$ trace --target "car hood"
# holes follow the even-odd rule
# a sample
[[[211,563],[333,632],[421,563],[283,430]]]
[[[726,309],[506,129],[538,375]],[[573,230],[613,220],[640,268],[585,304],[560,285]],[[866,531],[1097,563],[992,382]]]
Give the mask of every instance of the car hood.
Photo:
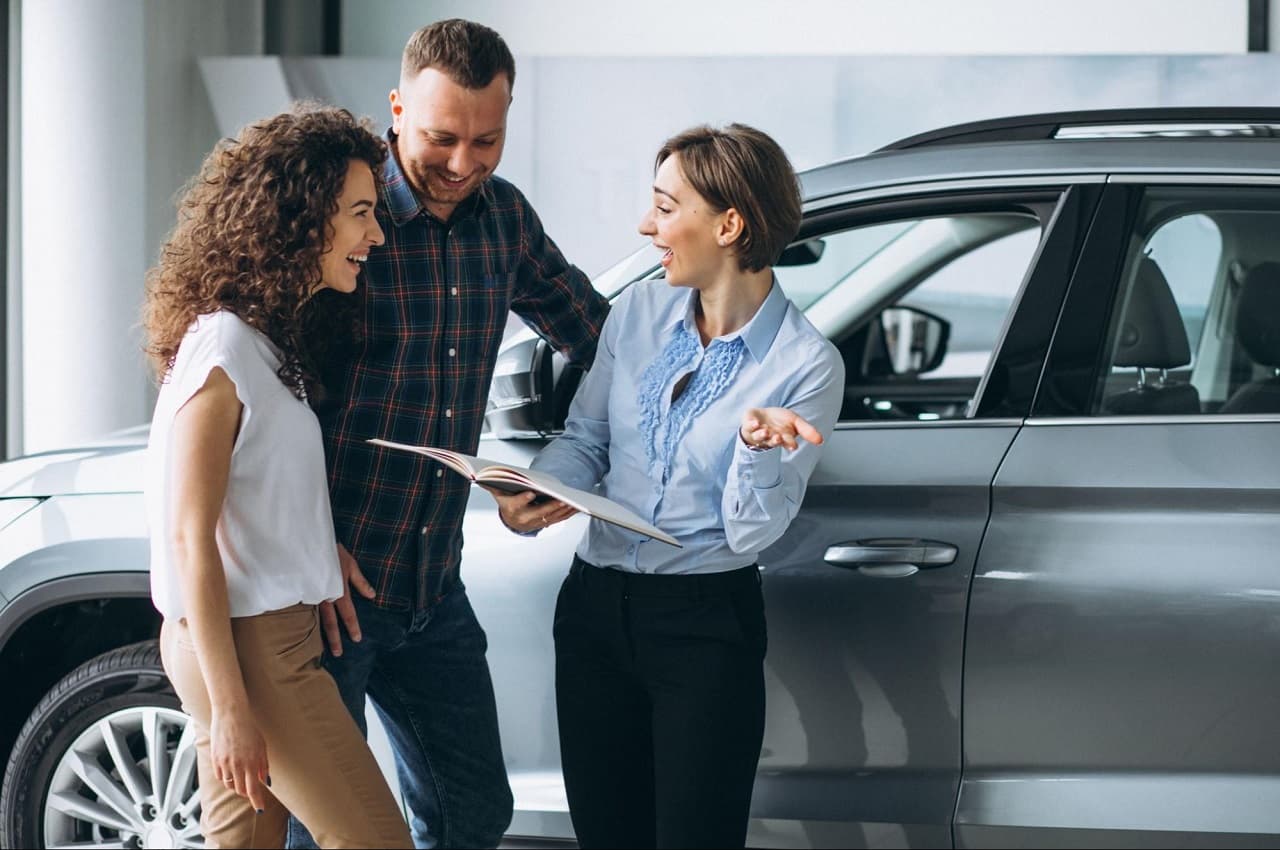
[[[108,438],[100,442],[77,447],[28,455],[0,464],[0,498],[42,497],[60,495],[137,492],[143,490],[145,429],[134,429]]]

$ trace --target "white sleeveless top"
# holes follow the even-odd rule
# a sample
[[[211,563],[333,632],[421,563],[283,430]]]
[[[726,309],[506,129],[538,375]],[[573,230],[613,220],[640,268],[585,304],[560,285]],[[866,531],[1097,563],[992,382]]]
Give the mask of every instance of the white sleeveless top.
[[[175,414],[204,384],[212,368],[219,367],[233,380],[243,409],[232,455],[227,491],[216,529],[216,541],[226,575],[231,617],[246,617],[302,603],[313,604],[340,597],[342,590],[319,423],[311,409],[284,386],[275,373],[281,362],[278,351],[268,338],[228,311],[220,311],[199,317],[182,340],[172,370],[161,387],[150,431],[145,482],[151,546],[151,582],[154,605],[168,619],[186,616],[171,546],[175,505],[170,435]]]

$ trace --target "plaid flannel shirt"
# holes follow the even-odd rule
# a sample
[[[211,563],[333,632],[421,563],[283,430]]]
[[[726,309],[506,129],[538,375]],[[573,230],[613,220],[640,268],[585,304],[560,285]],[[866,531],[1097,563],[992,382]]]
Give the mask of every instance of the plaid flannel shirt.
[[[443,223],[428,213],[409,186],[394,155],[388,157],[377,215],[387,240],[370,253],[359,297],[363,303],[364,343],[341,376],[341,405],[323,421],[336,531],[376,590],[376,604],[387,609],[425,611],[457,583],[462,543],[461,524],[471,484],[421,456],[368,445],[370,437],[477,453],[490,382],[508,313],[512,310],[572,361],[590,364],[608,306],[581,270],[567,263],[524,196],[509,182],[492,176]]]

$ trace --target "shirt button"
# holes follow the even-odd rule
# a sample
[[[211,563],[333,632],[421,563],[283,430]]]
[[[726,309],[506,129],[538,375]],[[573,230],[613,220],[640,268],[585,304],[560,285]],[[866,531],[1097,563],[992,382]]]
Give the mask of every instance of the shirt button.
[[[457,287],[452,287],[451,290],[451,295],[457,296],[458,291]]]
[[[455,357],[456,355],[456,349],[451,347],[448,351],[448,356],[451,357]]]
[[[446,409],[445,414],[446,418],[451,418],[452,416],[452,410],[450,409]]]
[[[428,527],[424,526],[421,530],[422,533],[425,534],[428,532]]]
[[[435,474],[437,478],[442,477],[444,471],[440,470],[436,470]]]

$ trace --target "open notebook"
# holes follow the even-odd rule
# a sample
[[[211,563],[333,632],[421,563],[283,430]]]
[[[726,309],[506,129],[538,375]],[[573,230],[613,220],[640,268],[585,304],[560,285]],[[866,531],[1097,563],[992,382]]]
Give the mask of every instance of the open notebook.
[[[398,443],[375,438],[368,443],[389,448],[412,452],[429,457],[447,466],[475,483],[510,493],[533,491],[560,501],[588,515],[677,547],[682,546],[675,538],[647,522],[626,507],[605,497],[568,486],[549,474],[521,467],[504,464],[444,449]]]

